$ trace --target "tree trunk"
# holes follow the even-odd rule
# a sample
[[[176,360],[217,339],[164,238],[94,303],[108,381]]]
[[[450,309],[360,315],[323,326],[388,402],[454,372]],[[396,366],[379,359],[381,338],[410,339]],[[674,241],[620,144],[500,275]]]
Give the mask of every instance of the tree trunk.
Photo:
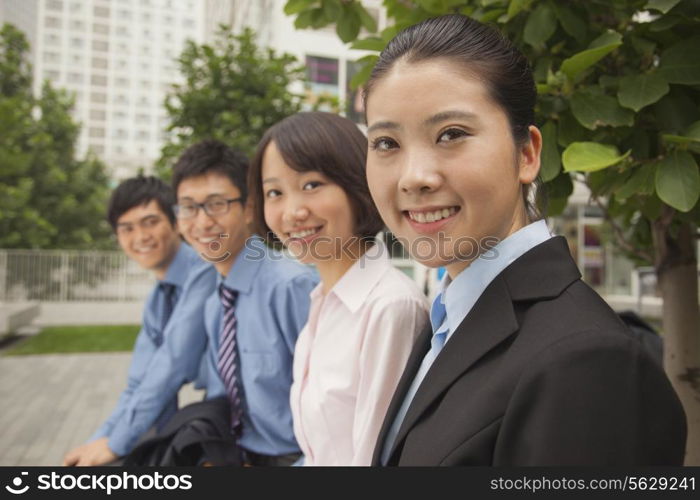
[[[671,236],[668,224],[665,228],[655,225],[654,240],[658,281],[663,301],[664,361],[665,370],[682,403],[686,413],[688,424],[688,436],[686,450],[685,465],[700,466],[700,309],[698,305],[698,273],[696,255],[695,226],[686,223],[681,226],[679,231],[675,236]]]

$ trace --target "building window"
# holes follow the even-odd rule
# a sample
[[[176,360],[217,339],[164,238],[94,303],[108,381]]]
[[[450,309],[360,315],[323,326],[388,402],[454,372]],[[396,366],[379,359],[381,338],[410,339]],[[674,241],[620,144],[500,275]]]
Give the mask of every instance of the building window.
[[[98,51],[104,52],[108,51],[109,47],[109,43],[105,41],[95,40],[92,41],[92,46],[93,50]]]
[[[60,19],[55,17],[47,16],[45,19],[45,26],[47,27],[51,27],[60,28],[62,24]]]
[[[121,78],[117,78],[115,81],[116,86],[121,87],[128,87],[129,85],[129,81],[127,78],[119,77]]]
[[[148,123],[150,120],[150,116],[146,114],[137,114],[136,117],[136,122],[139,123]]]
[[[60,72],[55,70],[45,70],[44,73],[44,78],[50,80],[54,82],[60,78]]]
[[[306,85],[307,101],[310,106],[314,106],[320,98],[339,98],[339,64],[338,59],[313,56],[306,56],[307,81]]]
[[[79,49],[83,47],[84,45],[84,40],[81,38],[74,37],[76,38],[71,38],[70,45],[73,48]]]
[[[45,41],[46,45],[54,47],[59,44],[60,44],[60,38],[61,37],[56,34],[50,33],[52,34],[47,34],[45,37]]]
[[[106,86],[107,84],[107,78],[108,77],[100,75],[94,74],[91,77],[91,83],[92,85],[101,86]]]
[[[107,95],[104,93],[92,92],[91,95],[91,102],[96,103],[106,103],[107,101]]]
[[[71,83],[79,84],[83,82],[83,74],[79,73],[69,73],[68,76],[67,80],[70,84]]]
[[[85,26],[84,22],[77,20],[71,20],[69,25],[72,30],[76,31],[80,31],[84,30]]]
[[[97,24],[93,24],[93,33],[102,34],[106,35],[109,34],[109,26],[104,24],[99,24],[95,23]]]
[[[57,62],[60,60],[60,56],[58,53],[52,52],[45,52],[43,56],[44,61],[47,62]]]
[[[110,12],[108,7],[96,6],[95,6],[93,11],[95,17],[109,17]]]
[[[102,121],[106,120],[106,113],[104,110],[92,109],[91,109],[89,114],[90,118],[90,119]]]
[[[82,11],[83,7],[83,4],[80,2],[72,2],[70,5],[70,12],[75,13]]]
[[[118,11],[118,16],[120,19],[129,20],[131,19],[131,11],[125,10],[122,10]]]
[[[117,27],[115,31],[117,35],[122,36],[128,37],[129,35],[129,30],[127,26],[126,26],[121,25]]]
[[[140,130],[137,135],[137,140],[142,141],[147,141],[150,139],[150,135],[148,131],[142,130]]]
[[[108,68],[108,60],[104,58],[100,58],[94,57],[92,59],[92,67],[95,68],[104,69]]]
[[[105,130],[104,128],[100,128],[90,127],[89,130],[89,137],[94,138],[104,138],[105,136]]]
[[[62,10],[63,6],[63,4],[62,0],[47,0],[46,5],[49,10]]]
[[[105,147],[102,145],[94,144],[90,144],[90,148],[95,154],[99,156],[104,155],[105,151]]]

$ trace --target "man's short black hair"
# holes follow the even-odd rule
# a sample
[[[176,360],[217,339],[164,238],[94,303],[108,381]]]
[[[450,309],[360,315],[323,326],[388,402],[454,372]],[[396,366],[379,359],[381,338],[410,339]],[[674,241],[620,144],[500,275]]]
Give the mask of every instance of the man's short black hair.
[[[210,172],[214,172],[229,178],[232,183],[239,191],[244,203],[247,197],[247,176],[249,161],[244,154],[215,139],[207,139],[192,145],[184,151],[173,167],[172,184],[175,195],[181,182],[185,179],[202,175]]]
[[[168,217],[171,225],[175,225],[175,215],[173,209],[175,198],[172,189],[164,182],[156,177],[139,175],[125,180],[112,192],[107,211],[107,219],[113,230],[116,230],[118,219],[126,212],[135,207],[143,205],[155,200],[163,213]]]

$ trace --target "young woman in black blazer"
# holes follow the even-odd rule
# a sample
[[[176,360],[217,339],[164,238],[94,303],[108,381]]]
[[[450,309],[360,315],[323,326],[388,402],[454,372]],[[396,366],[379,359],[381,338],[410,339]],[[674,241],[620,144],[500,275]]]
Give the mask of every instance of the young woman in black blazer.
[[[536,92],[531,70],[523,55],[493,29],[464,16],[452,15],[427,20],[398,34],[383,51],[365,90],[369,146],[367,173],[371,193],[386,224],[417,260],[431,267],[445,266],[448,276],[431,310],[431,323],[416,344],[386,416],[374,454],[374,465],[680,465],[683,460],[686,432],[685,414],[667,378],[604,301],[582,281],[563,237],[551,237],[535,208],[532,186],[538,178],[542,137],[533,123]]]

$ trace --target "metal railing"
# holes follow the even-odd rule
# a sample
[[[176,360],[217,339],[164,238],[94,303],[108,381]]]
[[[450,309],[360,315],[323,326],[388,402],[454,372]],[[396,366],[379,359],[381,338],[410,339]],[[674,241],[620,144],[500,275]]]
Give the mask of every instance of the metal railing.
[[[27,250],[0,250],[0,301],[7,302],[30,301],[50,301],[59,302],[82,301],[129,301],[145,299],[154,282],[152,274],[142,269],[120,251]]]

